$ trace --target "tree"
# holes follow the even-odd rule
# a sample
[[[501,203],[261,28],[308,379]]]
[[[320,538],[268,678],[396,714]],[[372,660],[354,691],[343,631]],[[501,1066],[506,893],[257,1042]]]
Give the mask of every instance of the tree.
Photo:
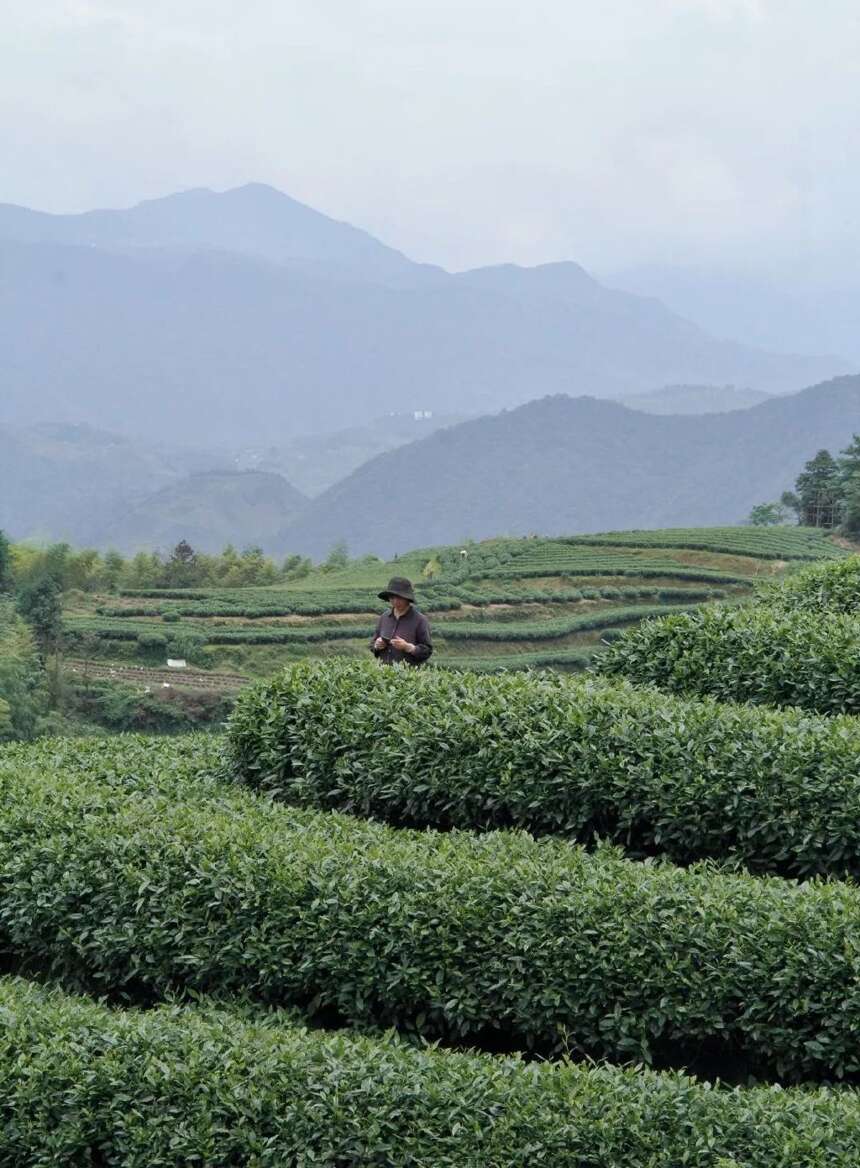
[[[50,652],[55,652],[59,644],[62,630],[62,589],[58,581],[52,576],[46,574],[29,582],[22,587],[17,596],[17,611],[32,629],[43,657]]]
[[[31,738],[39,732],[40,722],[47,705],[44,673],[38,658],[31,633],[24,621],[15,612],[9,598],[0,601],[0,741]]]
[[[165,568],[168,585],[175,587],[188,587],[198,582],[198,562],[196,552],[187,540],[183,539],[173,548]]]
[[[855,538],[860,536],[860,469],[843,483],[841,505],[841,523],[840,530],[845,534]]]
[[[751,509],[748,521],[752,526],[770,526],[783,524],[786,517],[786,511],[783,503],[770,502],[759,504]]]
[[[781,496],[780,501],[781,505],[788,511],[793,511],[795,514],[795,519],[798,524],[801,523],[801,517],[802,507],[801,502],[796,493],[789,491],[784,491]]]
[[[110,549],[104,554],[103,567],[103,575],[106,587],[112,592],[118,589],[126,571],[126,563],[122,555],[114,549]]]
[[[4,532],[0,529],[0,593],[10,592],[13,586],[12,573],[12,556],[10,543]]]
[[[349,562],[347,546],[345,541],[338,541],[331,549],[322,567],[324,571],[328,572],[348,567]]]
[[[835,527],[839,520],[841,490],[839,466],[827,450],[823,449],[818,452],[815,457],[806,463],[802,472],[796,480],[796,490],[801,506],[800,515],[802,523],[807,526],[829,528]]]

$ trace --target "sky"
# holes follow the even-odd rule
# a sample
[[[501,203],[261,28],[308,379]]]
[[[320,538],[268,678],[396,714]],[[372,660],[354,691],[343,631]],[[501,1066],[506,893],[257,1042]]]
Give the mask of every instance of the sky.
[[[124,205],[197,185],[223,189],[250,181],[267,182],[329,214],[365,228],[413,257],[455,269],[508,260],[528,264],[571,258],[599,271],[651,263],[721,264],[830,274],[860,261],[860,5],[851,0],[529,0],[278,0],[0,0],[0,199],[58,213]]]

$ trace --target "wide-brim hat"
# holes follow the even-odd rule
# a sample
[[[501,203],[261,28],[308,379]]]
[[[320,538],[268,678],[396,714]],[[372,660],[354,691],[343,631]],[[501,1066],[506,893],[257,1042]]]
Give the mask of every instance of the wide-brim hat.
[[[415,602],[415,597],[411,581],[406,578],[394,577],[389,580],[388,587],[378,594],[380,598],[387,601],[396,596],[411,602]]]

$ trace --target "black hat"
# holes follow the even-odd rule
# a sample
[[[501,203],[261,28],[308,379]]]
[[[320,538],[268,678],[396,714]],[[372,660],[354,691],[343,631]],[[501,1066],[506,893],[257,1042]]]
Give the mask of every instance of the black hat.
[[[390,580],[387,588],[378,594],[381,599],[388,601],[394,596],[413,602],[415,601],[415,597],[411,581],[405,578],[399,577],[393,577]]]

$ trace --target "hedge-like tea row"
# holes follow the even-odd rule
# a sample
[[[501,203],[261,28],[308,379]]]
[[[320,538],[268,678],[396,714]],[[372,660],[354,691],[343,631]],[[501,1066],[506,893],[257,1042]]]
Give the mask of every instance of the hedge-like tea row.
[[[621,636],[599,659],[597,670],[607,676],[623,676],[638,684],[653,684],[670,691],[711,695],[721,700],[790,705],[829,714],[860,713],[860,621],[852,616],[780,611],[766,607],[734,608],[712,608],[654,619]]]
[[[469,576],[475,580],[516,580],[552,577],[575,579],[581,577],[608,577],[654,579],[668,579],[701,583],[728,584],[750,584],[749,576],[702,568],[690,569],[678,566],[678,562],[673,560],[664,562],[648,559],[628,560],[620,556],[578,563],[569,558],[528,566],[520,566],[477,570]]]
[[[295,804],[373,815],[399,823],[486,829],[514,825],[534,832],[563,834],[581,841],[597,836],[613,839],[638,852],[660,850],[680,863],[708,856],[739,858],[753,869],[791,874],[830,873],[860,875],[860,722],[675,697],[594,678],[453,676],[440,671],[388,670],[357,663],[300,664],[269,681],[244,690],[232,715],[229,734],[234,765],[244,780]]]
[[[237,789],[209,795],[182,770],[174,792],[157,765],[174,743],[154,744],[151,763],[104,782],[87,778],[85,761],[51,771],[44,746],[33,751],[31,767],[21,750],[0,756],[0,948],[71,979],[144,998],[182,989],[244,991],[269,1001],[335,1010],[348,1023],[412,1026],[425,1034],[476,1042],[495,1029],[517,1044],[554,1049],[562,1042],[597,1055],[648,1059],[654,1050],[689,1052],[707,1041],[741,1053],[756,1068],[794,1077],[860,1072],[860,890],[851,885],[811,884],[635,863],[604,847],[591,855],[551,837],[537,841],[522,833],[464,834],[401,831],[347,817],[278,806]]]
[[[266,1017],[215,1005],[122,1012],[15,979],[0,980],[0,1164],[57,1168],[100,1163],[136,1168],[320,1165],[386,1165],[392,1168],[622,1168],[855,1168],[860,1159],[860,1101],[854,1092],[800,1089],[710,1089],[683,1075],[535,1063],[407,1047],[395,1039],[312,1032],[280,1013]]]
[[[505,672],[522,672],[528,670],[554,668],[572,672],[586,670],[600,646],[588,646],[584,648],[571,648],[563,647],[532,652],[470,656],[466,655],[448,656],[437,656],[434,663],[436,669],[457,672],[472,672],[486,674]],[[610,636],[611,631],[607,630],[606,637]]]
[[[844,557],[846,553],[844,549],[830,540],[827,533],[820,528],[791,526],[765,529],[748,526],[744,527],[686,528],[618,532],[572,537],[558,541],[576,547],[614,547],[651,549],[677,548],[683,550],[699,550],[736,555],[746,555],[761,559],[789,559],[808,560]]]
[[[779,582],[760,587],[755,598],[757,603],[781,610],[829,614],[844,613],[857,614],[860,609],[860,556],[852,556],[838,562],[811,566]]]

